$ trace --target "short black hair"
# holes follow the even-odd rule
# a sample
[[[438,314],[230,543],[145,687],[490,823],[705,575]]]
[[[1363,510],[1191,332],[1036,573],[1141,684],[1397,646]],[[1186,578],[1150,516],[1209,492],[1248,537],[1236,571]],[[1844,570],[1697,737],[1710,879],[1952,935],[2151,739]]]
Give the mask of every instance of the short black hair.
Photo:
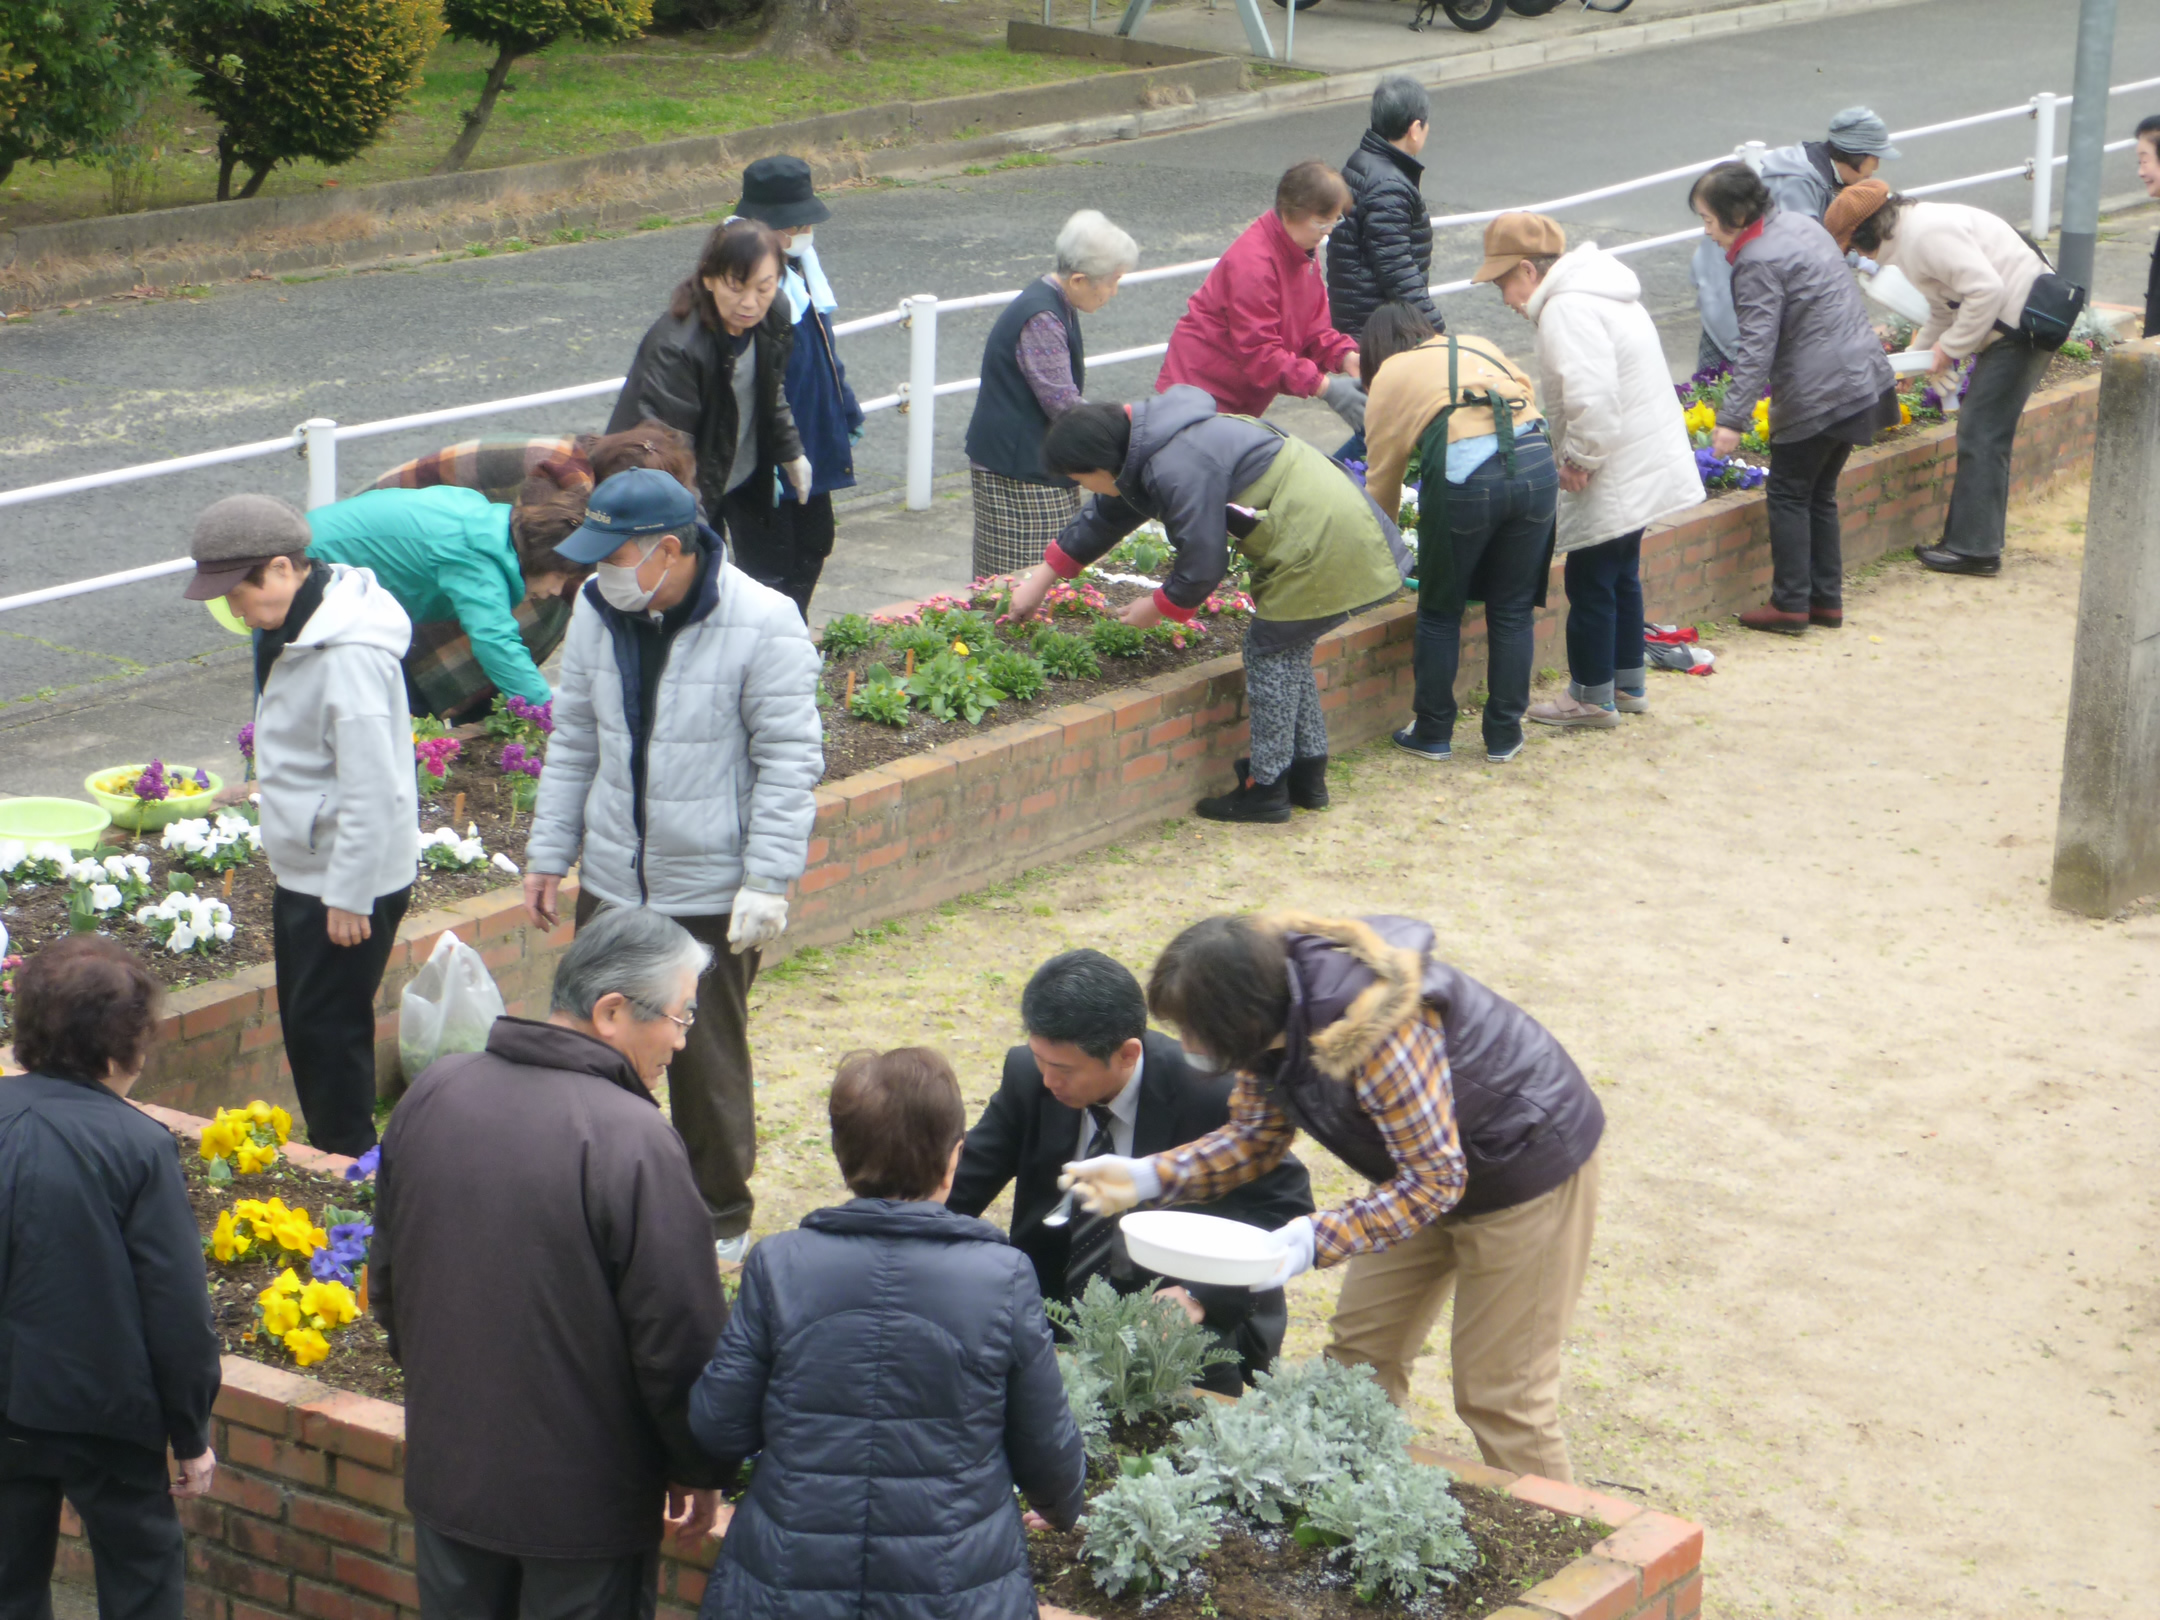
[[[1053,957],[1036,969],[1021,997],[1021,1017],[1028,1034],[1052,1041],[1076,1045],[1097,1061],[1105,1061],[1129,1040],[1144,1037],[1148,1011],[1138,979],[1122,964],[1096,949],[1076,949]]]
[[[1130,448],[1131,420],[1125,406],[1105,403],[1082,403],[1069,410],[1050,426],[1043,441],[1042,460],[1046,471],[1068,479],[1082,472],[1104,471],[1115,477],[1123,468]]]
[[[2160,115],[2151,115],[2141,120],[2134,129],[2134,140],[2153,140],[2156,144],[2156,149],[2160,149]]]
[[[1705,207],[1728,230],[1743,229],[1764,217],[1772,203],[1771,195],[1758,174],[1746,163],[1735,160],[1714,165],[1695,181],[1688,195],[1689,207]]]
[[[1184,929],[1164,950],[1152,968],[1147,1001],[1153,1013],[1207,1053],[1222,1069],[1251,1071],[1261,1064],[1275,1040],[1285,1033],[1290,1007],[1287,953],[1282,937],[1246,915],[1209,917]]]
[[[1857,170],[1865,158],[1872,156],[1880,158],[1880,154],[1865,154],[1851,152],[1826,142],[1827,155],[1835,162]]]
[[[1391,142],[1402,139],[1414,123],[1430,123],[1430,99],[1426,87],[1408,75],[1396,74],[1384,77],[1376,85],[1371,102],[1370,127],[1381,139]]]
[[[1391,300],[1378,306],[1368,318],[1359,339],[1360,376],[1363,386],[1369,391],[1380,368],[1390,358],[1419,347],[1438,335],[1430,319],[1414,305],[1402,300]]]

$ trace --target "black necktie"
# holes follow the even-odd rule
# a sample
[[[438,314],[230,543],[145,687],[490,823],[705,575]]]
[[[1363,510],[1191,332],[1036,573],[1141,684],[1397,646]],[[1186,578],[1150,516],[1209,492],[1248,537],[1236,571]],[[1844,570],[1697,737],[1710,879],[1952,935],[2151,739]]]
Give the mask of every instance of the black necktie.
[[[1077,1300],[1090,1278],[1104,1267],[1117,1229],[1113,1218],[1090,1214],[1076,1208],[1071,1226],[1065,1274],[1067,1298]],[[1089,1105],[1087,1113],[1093,1129],[1082,1128],[1088,1142],[1078,1155],[1081,1160],[1116,1151],[1112,1131],[1113,1115],[1108,1105]]]

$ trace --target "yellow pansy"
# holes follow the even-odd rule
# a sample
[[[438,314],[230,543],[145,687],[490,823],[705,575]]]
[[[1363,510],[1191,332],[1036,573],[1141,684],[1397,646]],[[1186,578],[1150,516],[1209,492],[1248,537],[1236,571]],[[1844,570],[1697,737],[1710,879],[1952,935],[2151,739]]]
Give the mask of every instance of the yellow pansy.
[[[246,1254],[252,1246],[251,1238],[237,1230],[233,1211],[227,1211],[220,1214],[211,1238],[211,1252],[219,1262],[229,1263]]]
[[[291,1117],[288,1111],[280,1106],[272,1106],[268,1112],[268,1121],[279,1143],[283,1144],[288,1141],[291,1127]]]
[[[258,1144],[251,1139],[244,1139],[237,1144],[232,1155],[236,1172],[240,1174],[254,1174],[274,1164],[277,1158],[276,1147]]]
[[[1899,403],[1900,425],[1910,424],[1913,419],[1909,404],[1901,398]]]
[[[301,1326],[301,1314],[297,1301],[272,1287],[263,1291],[259,1299],[265,1330],[274,1336],[280,1336]]]
[[[317,1328],[341,1327],[358,1318],[357,1300],[350,1289],[335,1280],[309,1282],[302,1290],[299,1301],[301,1312]]]
[[[1770,411],[1769,399],[1765,398],[1757,402],[1754,408],[1752,419],[1753,431],[1760,436],[1766,436],[1768,431]]]
[[[298,1328],[282,1332],[283,1343],[301,1367],[310,1366],[326,1359],[330,1348],[328,1342],[321,1333],[312,1328]]]
[[[281,1248],[304,1257],[327,1245],[329,1239],[326,1231],[316,1226],[303,1208],[279,1212],[271,1221],[272,1233]]]
[[[956,639],[952,644],[952,652],[963,658],[970,656],[970,651],[964,640]]]
[[[1690,433],[1708,433],[1714,429],[1716,421],[1715,409],[1707,403],[1699,402],[1689,407],[1685,414],[1685,426]]]
[[[231,1156],[240,1138],[240,1130],[221,1117],[204,1126],[199,1150],[205,1162]]]
[[[261,1124],[268,1123],[270,1118],[269,1105],[260,1098],[249,1103],[243,1113],[250,1123]]]

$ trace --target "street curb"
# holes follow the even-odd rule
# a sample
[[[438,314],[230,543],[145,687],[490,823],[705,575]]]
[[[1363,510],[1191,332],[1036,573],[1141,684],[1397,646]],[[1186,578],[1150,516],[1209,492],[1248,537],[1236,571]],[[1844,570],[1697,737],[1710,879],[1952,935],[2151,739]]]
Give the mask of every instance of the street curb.
[[[87,300],[250,279],[414,266],[500,243],[541,241],[560,232],[632,230],[658,218],[682,224],[733,204],[743,161],[790,144],[809,155],[822,187],[875,179],[932,178],[987,161],[1165,135],[1366,98],[1384,75],[1407,72],[1434,88],[1589,61],[1700,39],[1915,4],[1920,0],[1768,0],[1687,16],[1502,46],[1422,63],[1332,75],[1261,89],[1194,95],[1189,80],[1245,71],[1248,58],[1224,57],[1071,82],[1170,103],[919,144],[864,145],[906,138],[885,128],[891,122],[965,128],[965,109],[991,103],[991,96],[862,109],[817,120],[453,177],[478,213],[469,219],[417,219],[400,229],[366,227],[426,194],[427,181],[411,180],[352,190],[335,200],[341,207],[285,232],[290,239],[248,241],[239,229],[225,242],[141,241],[43,275],[22,267],[39,230],[61,239],[60,226],[12,233],[0,272],[0,293],[17,313]],[[629,199],[587,200],[578,193],[605,178],[648,188]],[[248,209],[248,204],[205,204],[172,211],[174,232],[202,224],[207,209]],[[156,216],[76,223],[75,234],[88,238],[94,225],[134,233]],[[992,94],[1034,101],[1066,85]]]

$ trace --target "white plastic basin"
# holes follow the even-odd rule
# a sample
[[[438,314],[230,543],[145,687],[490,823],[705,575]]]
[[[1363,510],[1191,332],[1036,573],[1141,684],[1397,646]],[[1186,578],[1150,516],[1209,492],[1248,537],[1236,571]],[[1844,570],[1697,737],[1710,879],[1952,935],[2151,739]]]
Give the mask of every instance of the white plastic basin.
[[[1150,1210],[1124,1215],[1120,1224],[1130,1256],[1139,1266],[1182,1281],[1229,1286],[1250,1286],[1271,1276],[1279,1262],[1279,1253],[1269,1233],[1244,1223],[1190,1211]]]

